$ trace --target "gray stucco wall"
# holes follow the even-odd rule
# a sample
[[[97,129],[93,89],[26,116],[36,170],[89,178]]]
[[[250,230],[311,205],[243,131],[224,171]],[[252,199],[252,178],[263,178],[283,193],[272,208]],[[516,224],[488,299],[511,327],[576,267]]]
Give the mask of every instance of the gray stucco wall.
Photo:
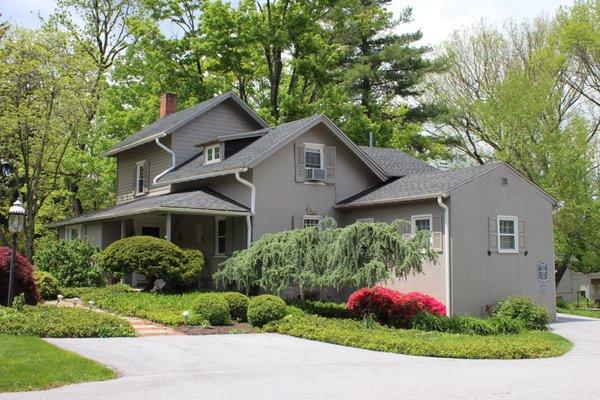
[[[540,304],[545,305],[554,318],[555,312],[554,263],[552,205],[529,183],[513,172],[505,165],[452,192],[451,222],[450,227],[453,253],[451,262],[453,305],[456,314],[479,314],[499,300],[510,295],[520,295],[530,297]],[[498,215],[517,216],[520,221],[525,221],[525,239],[527,255],[523,252],[515,254],[502,254],[494,252],[488,257],[488,218]],[[537,263],[541,260],[547,261],[549,268],[548,288],[545,294],[540,290],[537,274]],[[502,183],[502,178],[508,178],[508,183],[505,187]]]
[[[171,166],[171,156],[164,150],[159,147],[153,142],[151,142],[117,154],[117,192],[116,203],[118,204],[136,199],[134,193],[135,166],[137,162],[146,160],[149,165],[149,195],[161,193],[168,189],[168,185],[152,185],[153,178]],[[170,147],[170,137],[162,138],[160,142]]]
[[[411,216],[428,214],[441,217],[442,228],[444,223],[443,216],[443,211],[439,206],[436,201],[422,201],[392,205],[351,209],[342,210],[342,217],[343,225],[348,225],[354,223],[359,218],[373,218],[377,221],[390,223],[397,219],[403,219],[411,222]],[[444,253],[447,249],[443,249],[443,252],[438,253],[438,261],[435,263],[424,263],[422,274],[412,274],[405,278],[400,279],[395,276],[386,281],[381,285],[404,292],[418,291],[432,296],[441,302],[445,304],[445,272]]]
[[[292,219],[294,215],[306,215],[308,207],[316,209],[318,215],[329,216],[339,221],[340,216],[337,210],[333,207],[336,202],[376,184],[378,180],[375,175],[332,134],[319,125],[315,127],[280,149],[254,168],[253,175],[253,182],[256,187],[256,216],[254,220],[254,240],[268,232],[274,232],[292,229]],[[318,183],[299,183],[295,181],[295,168],[294,143],[300,144],[305,142],[323,144],[329,146],[336,146],[336,176],[335,183],[330,184]]]

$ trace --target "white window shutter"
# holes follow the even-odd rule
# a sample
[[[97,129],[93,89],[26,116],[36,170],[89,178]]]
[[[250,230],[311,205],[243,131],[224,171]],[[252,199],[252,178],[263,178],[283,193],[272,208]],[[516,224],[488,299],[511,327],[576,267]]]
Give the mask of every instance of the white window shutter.
[[[336,167],[336,150],[335,146],[324,146],[324,160],[326,172],[326,178],[325,183],[335,183]]]
[[[525,230],[525,221],[521,220],[519,220],[518,235],[518,240],[519,252],[524,252],[526,251]]]
[[[149,161],[145,160],[147,161],[144,161],[144,167],[143,165],[145,175],[143,191],[144,193],[148,193],[150,184],[149,162]]]
[[[442,223],[442,219],[441,215],[433,215],[432,218],[432,229],[431,233],[432,241],[432,247],[435,252],[443,252],[443,246]]]
[[[489,249],[487,249],[491,252],[498,252],[498,243],[497,222],[497,218],[493,217],[489,217],[488,219],[488,223]]]
[[[292,228],[295,229],[302,229],[304,226],[304,219],[303,215],[294,215],[292,219]]]
[[[301,144],[295,144],[295,178],[296,182],[305,182],[306,180],[305,146]]]

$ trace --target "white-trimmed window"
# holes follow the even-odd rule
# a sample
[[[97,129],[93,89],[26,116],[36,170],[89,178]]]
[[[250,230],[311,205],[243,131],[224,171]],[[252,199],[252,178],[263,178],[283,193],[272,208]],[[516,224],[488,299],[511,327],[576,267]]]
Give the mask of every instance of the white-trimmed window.
[[[81,225],[78,225],[74,226],[68,226],[66,229],[66,239],[70,241],[72,240],[81,239],[81,229],[82,229]]]
[[[324,146],[323,144],[305,143],[305,164],[306,168],[315,168],[319,169],[323,168],[324,163],[323,158],[323,154]]]
[[[321,222],[322,218],[321,216],[313,215],[305,215],[303,218],[303,228],[314,227],[319,226],[317,225]]]
[[[144,161],[140,161],[136,163],[136,195],[140,195],[145,193],[145,186],[147,172],[146,169],[146,162]]]
[[[518,218],[515,216],[506,216],[498,215],[497,218],[498,253],[517,253],[519,248],[518,241]]]
[[[419,215],[411,216],[412,228],[412,235],[415,235],[418,231],[425,230],[432,231],[432,214],[426,215]]]
[[[205,149],[205,164],[208,164],[215,163],[220,161],[220,144],[213,144],[215,145],[206,146]]]
[[[226,233],[227,229],[226,228],[226,217],[215,217],[215,255],[225,255],[226,251],[226,240],[227,242]]]
[[[370,223],[374,222],[374,218],[359,218],[355,220],[357,221],[355,222]]]

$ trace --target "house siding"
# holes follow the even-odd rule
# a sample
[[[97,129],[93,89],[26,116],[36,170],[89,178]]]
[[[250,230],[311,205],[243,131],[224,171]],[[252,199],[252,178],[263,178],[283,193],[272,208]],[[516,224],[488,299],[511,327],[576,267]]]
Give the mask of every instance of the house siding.
[[[150,142],[120,153],[116,156],[117,160],[117,192],[116,203],[121,204],[135,199],[134,190],[134,171],[137,162],[145,160],[149,163],[149,188],[148,195],[164,194],[169,192],[169,186],[164,184],[152,185],[152,179],[167,169],[171,166],[171,157],[165,150],[160,148],[154,142]],[[168,147],[170,146],[170,137],[161,138],[161,143]]]
[[[452,192],[452,199],[450,232],[453,251],[451,259],[453,308],[456,314],[482,314],[499,300],[511,295],[519,295],[532,298],[538,303],[546,306],[552,317],[555,318],[554,252],[553,248],[552,205],[533,185],[516,174],[508,167],[504,165],[485,175],[476,179]],[[527,255],[523,252],[512,254],[492,252],[489,257],[488,218],[499,215],[517,216],[520,221],[525,221],[525,239]],[[540,290],[537,278],[537,263],[541,260],[547,261],[549,268],[548,288],[545,294]],[[505,187],[502,183],[502,178],[508,178],[508,183]]]

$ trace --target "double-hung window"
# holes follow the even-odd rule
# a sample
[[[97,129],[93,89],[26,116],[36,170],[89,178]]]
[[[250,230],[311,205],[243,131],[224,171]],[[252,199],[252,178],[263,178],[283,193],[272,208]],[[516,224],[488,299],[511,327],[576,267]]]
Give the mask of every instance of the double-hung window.
[[[205,164],[209,164],[219,162],[220,160],[220,144],[216,144],[214,145],[206,146],[205,149]]]
[[[498,253],[518,253],[518,218],[514,216],[502,216],[498,215],[497,220],[498,251]]]
[[[225,255],[226,251],[226,221],[225,217],[215,217],[215,255]]]
[[[412,235],[414,236],[417,232],[425,230],[432,232],[432,215],[428,214],[429,215],[419,215],[411,216]],[[432,237],[429,238],[432,240]]]
[[[323,151],[324,145],[317,144],[305,143],[305,162],[306,168],[315,168],[319,169],[323,168]]]
[[[322,216],[308,215],[303,217],[303,228],[314,227],[318,226],[322,219]]]
[[[136,163],[136,195],[140,195],[145,193],[145,185],[147,172],[146,169],[146,162],[144,161],[140,161]]]
[[[81,227],[82,226],[79,225],[75,226],[71,226],[66,229],[67,240],[72,240],[81,239]]]

